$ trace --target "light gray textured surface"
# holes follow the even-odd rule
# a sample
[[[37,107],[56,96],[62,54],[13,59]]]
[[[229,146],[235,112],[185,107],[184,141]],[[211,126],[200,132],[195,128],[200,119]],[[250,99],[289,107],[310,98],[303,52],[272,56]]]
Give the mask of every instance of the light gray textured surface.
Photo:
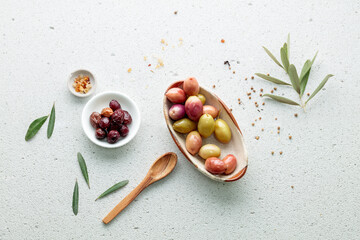
[[[359,91],[360,29],[359,1],[221,1],[217,3],[206,1],[185,2],[123,1],[24,1],[2,1],[0,11],[0,108],[1,116],[0,155],[0,239],[240,239],[358,239],[360,234],[359,169],[360,146],[358,136],[360,129]],[[244,178],[234,183],[224,184],[212,181],[201,174],[188,163],[172,141],[162,116],[162,94],[170,82],[194,75],[204,87],[211,88],[230,106],[244,134],[249,154],[249,168]],[[85,137],[80,124],[81,110],[88,99],[80,99],[71,95],[66,88],[66,81],[70,72],[79,68],[87,68],[95,74],[99,82],[97,92],[108,90],[124,91],[140,105],[143,120],[139,133],[130,144],[115,150],[103,149],[94,145]],[[261,80],[243,80],[258,71],[285,78],[284,74],[266,55],[260,46],[264,45],[277,54],[286,37],[291,32],[291,59],[298,68],[319,49],[319,54],[311,73],[308,90],[313,90],[328,72],[336,75],[310,103],[306,113],[295,107],[281,105],[268,100],[260,114],[256,109],[253,102],[263,102],[258,96],[249,101],[246,95],[250,88],[270,90],[273,85]],[[112,224],[105,226],[101,221],[108,211],[138,184],[151,164],[158,156],[167,151],[175,151],[179,157],[178,165],[171,175],[143,192]],[[49,141],[46,137],[46,126],[29,142],[24,142],[24,136],[31,121],[50,112],[52,101],[56,101],[57,119],[53,136]],[[93,200],[106,188],[123,179],[130,179],[129,184],[122,190],[96,202]],[[88,164],[91,188],[87,189],[76,160],[77,151],[82,152]],[[74,217],[71,207],[73,186],[78,177],[80,193],[79,215]],[[151,71],[158,61],[154,57],[162,57],[165,67]],[[278,87],[278,92],[295,97],[290,88]],[[231,59],[233,73],[222,63]],[[262,119],[252,128],[251,123],[261,115]],[[169,45],[162,49],[161,39],[165,39]],[[277,126],[281,126],[281,135],[276,134]],[[238,105],[237,98],[241,98],[244,105]],[[183,38],[183,45],[179,46],[179,38]],[[219,43],[222,38],[226,40],[225,44]],[[259,134],[260,140],[253,139]]]

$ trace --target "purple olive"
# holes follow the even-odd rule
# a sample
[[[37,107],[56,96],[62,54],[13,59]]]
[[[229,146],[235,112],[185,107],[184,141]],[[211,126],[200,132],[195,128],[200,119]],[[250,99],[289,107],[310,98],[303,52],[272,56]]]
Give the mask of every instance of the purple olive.
[[[109,107],[114,111],[118,109],[121,109],[121,106],[117,100],[111,100],[109,104]]]
[[[180,104],[176,104],[172,106],[169,110],[169,117],[173,120],[178,120],[182,118],[184,118],[185,114],[185,106]]]
[[[111,130],[108,134],[107,139],[108,143],[115,143],[119,140],[120,136],[119,132],[115,130]]]
[[[122,124],[124,120],[124,111],[122,109],[119,109],[115,110],[111,117],[111,121],[116,123],[117,124]]]
[[[130,125],[132,122],[132,118],[130,114],[126,111],[122,111],[124,112],[124,119],[123,123],[127,125]]]
[[[105,130],[106,129],[110,126],[110,121],[108,117],[102,117],[99,122],[99,127]]]
[[[110,124],[108,128],[107,127],[107,131],[115,130],[119,131],[121,126],[121,124],[118,124],[114,122],[110,121]]]
[[[93,112],[90,116],[90,121],[91,125],[95,128],[98,128],[99,126],[99,122],[101,118],[101,117],[100,113],[96,112]]]
[[[120,133],[121,137],[126,137],[128,134],[129,133],[129,129],[126,125],[122,125],[120,129]]]
[[[95,137],[98,139],[104,139],[106,136],[106,131],[100,128],[97,128],[95,132]]]

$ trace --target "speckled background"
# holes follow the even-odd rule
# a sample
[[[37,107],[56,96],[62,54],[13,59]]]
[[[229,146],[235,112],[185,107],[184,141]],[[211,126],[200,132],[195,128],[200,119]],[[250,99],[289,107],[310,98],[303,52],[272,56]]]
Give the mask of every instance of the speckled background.
[[[2,1],[0,11],[0,110],[1,114],[0,157],[0,239],[245,239],[358,239],[360,232],[359,169],[360,144],[358,138],[360,129],[359,118],[360,2],[356,0],[342,1],[172,1],[45,1],[24,0],[20,1]],[[249,154],[249,167],[245,177],[234,183],[225,184],[212,181],[200,173],[187,162],[171,139],[162,116],[162,95],[169,83],[189,76],[197,77],[202,86],[214,90],[231,108],[244,134]],[[115,90],[125,92],[139,104],[143,118],[139,133],[132,142],[122,148],[111,150],[98,147],[91,143],[82,131],[80,117],[83,106],[89,100],[76,98],[67,90],[66,81],[69,74],[80,67],[94,72],[99,84],[96,92]],[[257,78],[249,79],[256,72],[268,73],[282,79],[287,79],[283,71],[270,60],[261,47],[265,45],[278,56],[279,48],[291,32],[291,60],[300,70],[305,60],[312,57],[318,49],[318,57],[312,69],[307,92],[312,92],[327,73],[334,74],[325,87],[308,105],[306,114],[297,107],[282,105],[258,96],[259,89],[269,92],[273,85]],[[153,161],[166,151],[175,151],[180,159],[174,172],[165,179],[146,190],[107,227],[100,219],[141,181]],[[56,101],[57,119],[54,133],[50,141],[46,137],[46,126],[29,142],[24,141],[25,133],[31,121],[50,112],[52,101]],[[95,198],[108,187],[122,179],[129,179],[129,184],[123,189],[96,202]],[[87,188],[76,160],[77,151],[82,152],[87,162],[90,178],[91,190]],[[74,216],[71,209],[73,188],[76,177],[79,182],[80,193],[79,214]],[[278,87],[277,93],[296,99],[294,92],[290,87]],[[257,90],[250,101],[246,95],[252,85]],[[164,67],[155,70],[158,57],[164,61]],[[257,110],[254,101],[267,103]],[[232,71],[223,64],[226,59],[231,62]],[[277,126],[281,126],[281,134],[277,134]],[[161,38],[167,42],[168,46],[160,43]]]

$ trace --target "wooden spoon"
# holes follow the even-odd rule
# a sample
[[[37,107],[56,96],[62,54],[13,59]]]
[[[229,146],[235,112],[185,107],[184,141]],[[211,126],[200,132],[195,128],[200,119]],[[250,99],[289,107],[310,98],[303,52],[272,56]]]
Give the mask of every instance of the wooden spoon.
[[[228,154],[234,154],[237,159],[237,166],[234,172],[229,175],[214,175],[208,172],[205,168],[204,160],[197,155],[193,156],[187,150],[185,144],[187,134],[182,134],[175,131],[172,126],[174,122],[169,116],[169,108],[173,105],[164,94],[163,101],[163,110],[166,123],[170,133],[175,143],[183,154],[201,173],[214,180],[222,182],[231,182],[240,179],[246,172],[248,164],[248,156],[244,141],[243,136],[238,124],[230,110],[220,98],[214,94],[201,87],[200,88],[200,93],[204,95],[206,99],[205,105],[211,105],[215,107],[220,111],[219,118],[224,120],[230,127],[232,134],[232,138],[230,142],[226,144],[221,143],[215,139],[214,135],[207,138],[203,138],[203,145],[210,143],[214,144],[220,147],[221,151],[221,158]],[[182,89],[183,81],[177,81],[170,85],[166,92],[171,88],[178,87]]]
[[[103,220],[104,223],[107,224],[111,221],[124,209],[147,187],[153,183],[167,176],[173,170],[176,165],[177,161],[177,155],[172,152],[168,152],[157,159],[152,165],[149,170],[147,174],[140,184],[131,192],[118,204],[115,206]]]

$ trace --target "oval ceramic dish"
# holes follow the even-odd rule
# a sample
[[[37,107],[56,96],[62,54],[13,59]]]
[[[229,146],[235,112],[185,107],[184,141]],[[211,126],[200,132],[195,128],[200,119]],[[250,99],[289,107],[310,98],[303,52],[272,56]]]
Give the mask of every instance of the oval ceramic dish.
[[[220,160],[228,154],[233,154],[237,159],[237,166],[234,172],[229,175],[214,175],[208,172],[205,168],[205,160],[197,155],[193,156],[186,150],[185,142],[187,134],[182,134],[175,131],[172,126],[174,121],[169,118],[168,110],[173,105],[164,94],[163,108],[166,124],[175,143],[183,154],[201,173],[214,180],[222,182],[229,182],[238,180],[246,173],[248,162],[248,157],[246,148],[244,142],[242,133],[234,117],[229,109],[222,100],[212,93],[200,87],[200,93],[206,97],[206,105],[211,105],[220,110],[219,117],[228,123],[232,133],[232,140],[227,144],[223,144],[215,139],[214,134],[207,138],[203,138],[203,145],[210,143],[216,144],[221,150]],[[179,81],[170,85],[168,89],[175,87],[182,87],[183,81]]]

